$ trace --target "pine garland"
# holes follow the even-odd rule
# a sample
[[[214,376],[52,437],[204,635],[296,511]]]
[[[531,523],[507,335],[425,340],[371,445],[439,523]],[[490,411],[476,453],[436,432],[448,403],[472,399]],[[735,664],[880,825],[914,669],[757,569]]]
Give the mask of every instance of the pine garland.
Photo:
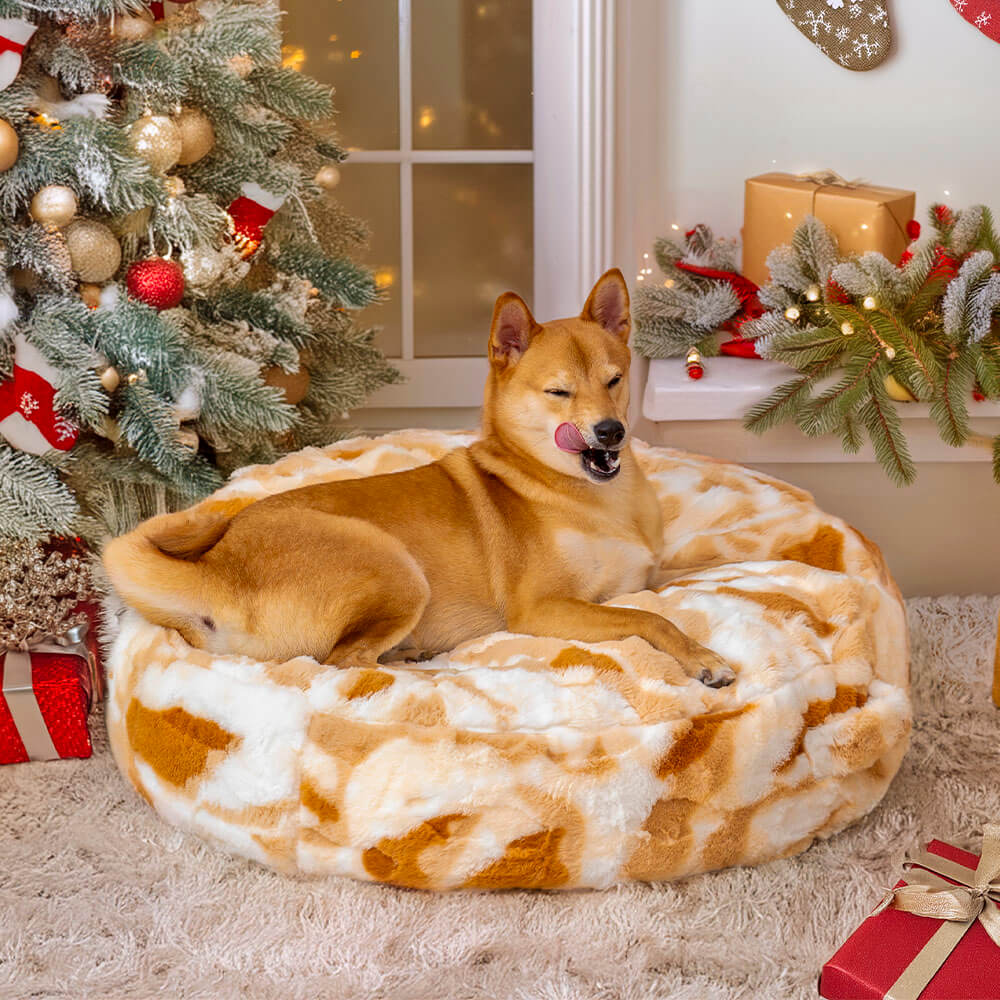
[[[926,402],[941,439],[958,448],[971,439],[970,399],[1000,399],[1000,240],[989,208],[977,205],[959,213],[937,204],[929,212],[934,237],[906,254],[899,265],[874,252],[848,259],[840,255],[834,235],[816,218],[808,216],[794,233],[791,245],[776,248],[767,259],[772,281],[758,292],[765,314],[741,324],[741,336],[755,339],[758,355],[787,364],[797,372],[747,412],[745,426],[758,434],[790,421],[810,437],[837,433],[846,452],[858,452],[866,435],[885,473],[898,485],[912,483],[916,474],[896,403],[913,399]],[[636,294],[637,350],[650,358],[678,356],[693,346],[712,354],[717,340],[716,328],[735,314],[739,302],[732,301],[712,313],[708,293],[729,288],[686,273],[678,264],[704,262],[721,271],[736,271],[735,261],[704,226],[695,229],[683,248],[668,240],[657,241],[656,257],[666,280],[662,287],[649,280],[648,269]],[[1000,484],[1000,435],[992,443],[994,479]]]
[[[770,311],[744,328],[745,335],[756,336],[759,355],[789,364],[800,373],[747,412],[745,427],[761,433],[784,421],[794,421],[808,437],[837,432],[849,451],[860,446],[859,428],[864,426],[879,463],[896,484],[910,484],[916,476],[893,397],[926,401],[941,438],[952,447],[963,447],[971,436],[969,402],[974,391],[986,398],[1000,399],[1000,267],[1000,244],[988,209],[979,205],[959,214],[937,204],[929,212],[935,237],[897,266],[876,252],[848,260],[839,258],[834,237],[818,219],[808,217],[795,233],[792,246],[775,249],[767,260],[773,281],[759,295]],[[994,461],[994,476],[1000,484],[1000,465]],[[994,444],[994,457],[1000,450],[1000,437]]]
[[[0,94],[0,115],[19,135],[18,159],[0,177],[0,383],[12,376],[14,336],[23,336],[58,373],[56,408],[80,427],[80,438],[70,453],[25,454],[0,437],[0,538],[37,540],[55,532],[96,536],[124,531],[144,516],[188,502],[217,487],[231,469],[334,438],[333,424],[380,386],[400,379],[373,344],[374,330],[356,327],[354,313],[380,299],[372,274],[350,258],[366,235],[363,225],[346,218],[314,179],[318,168],[346,157],[329,130],[332,110],[330,89],[281,64],[280,9],[275,0],[213,0],[177,8],[145,38],[126,40],[115,29],[119,18],[150,15],[142,0],[0,0],[0,17],[20,17],[37,25],[16,80]],[[63,230],[33,222],[28,205],[42,186],[68,185],[78,198],[78,217],[110,226],[122,246],[122,266],[100,291],[100,304],[84,303]],[[132,147],[129,128],[144,114],[175,116],[179,107],[199,111],[210,120],[216,141],[207,156],[159,175]],[[129,297],[123,279],[133,261],[166,255],[179,260],[189,276],[181,306],[161,312]],[[245,260],[231,241],[227,208],[248,181],[285,200],[255,256]],[[311,377],[307,397],[295,406],[264,380],[268,368],[299,371],[305,364]],[[198,282],[190,268],[207,261],[216,277]],[[109,390],[99,374],[110,366],[122,376]],[[64,114],[40,116],[39,108],[67,108]]]

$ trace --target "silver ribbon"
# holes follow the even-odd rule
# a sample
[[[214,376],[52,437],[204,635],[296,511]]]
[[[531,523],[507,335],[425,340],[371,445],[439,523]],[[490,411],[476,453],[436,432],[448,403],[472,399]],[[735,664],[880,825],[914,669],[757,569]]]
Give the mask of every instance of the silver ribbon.
[[[70,654],[82,657],[87,664],[90,683],[88,693],[88,711],[93,698],[95,681],[95,664],[85,641],[89,623],[81,622],[57,636],[46,636],[5,651],[2,693],[29,759],[35,761],[53,760],[59,757],[39,706],[32,681],[32,655],[38,653]]]

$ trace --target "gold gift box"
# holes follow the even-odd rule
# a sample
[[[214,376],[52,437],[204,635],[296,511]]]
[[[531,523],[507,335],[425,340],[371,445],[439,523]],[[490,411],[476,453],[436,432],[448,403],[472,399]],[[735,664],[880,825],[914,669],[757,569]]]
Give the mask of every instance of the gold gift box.
[[[831,229],[838,241],[841,253],[848,254],[877,251],[896,263],[911,241],[907,233],[907,225],[914,216],[915,192],[854,182],[849,184],[835,175],[808,178],[775,172],[748,179],[745,185],[745,217],[743,235],[743,275],[760,286],[771,280],[765,259],[775,247],[790,244],[794,231],[808,214],[815,215]]]

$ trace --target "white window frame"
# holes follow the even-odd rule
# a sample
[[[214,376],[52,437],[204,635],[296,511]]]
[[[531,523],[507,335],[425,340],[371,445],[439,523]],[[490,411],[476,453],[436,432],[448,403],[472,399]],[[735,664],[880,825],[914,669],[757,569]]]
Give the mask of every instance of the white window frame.
[[[414,358],[413,299],[413,163],[532,163],[534,168],[534,292],[529,306],[541,320],[577,313],[597,276],[610,266],[613,254],[614,120],[614,0],[533,0],[533,144],[530,150],[412,150],[412,99],[410,82],[411,0],[399,0],[399,150],[353,150],[350,163],[396,163],[400,164],[401,257],[402,357],[391,359],[407,380],[402,384],[383,387],[371,396],[365,408],[459,408],[480,406],[487,367],[485,346],[488,330],[482,329],[483,357]]]

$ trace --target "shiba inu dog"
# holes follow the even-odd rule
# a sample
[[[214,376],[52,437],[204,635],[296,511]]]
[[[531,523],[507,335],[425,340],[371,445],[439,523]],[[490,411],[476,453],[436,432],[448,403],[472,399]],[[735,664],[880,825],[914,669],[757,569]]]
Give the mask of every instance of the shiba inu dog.
[[[103,558],[112,582],[127,602],[156,624],[176,628],[193,647],[275,661],[306,654],[331,665],[370,666],[380,660],[431,655],[497,629],[594,643],[637,636],[678,659],[688,674],[714,687],[731,683],[735,673],[718,655],[689,638],[659,614],[599,604],[614,595],[643,590],[654,583],[664,532],[659,505],[628,444],[630,296],[617,268],[600,277],[579,316],[538,324],[520,296],[508,291],[496,301],[488,342],[489,362],[480,440],[429,465],[387,475],[306,486],[259,500],[232,516],[194,511],[157,516],[107,545]]]

